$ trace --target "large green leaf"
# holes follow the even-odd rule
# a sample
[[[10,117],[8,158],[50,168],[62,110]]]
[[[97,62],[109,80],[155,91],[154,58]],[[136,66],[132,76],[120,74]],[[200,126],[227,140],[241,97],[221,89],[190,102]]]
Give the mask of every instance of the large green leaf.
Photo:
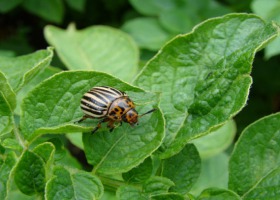
[[[73,122],[81,118],[83,114],[80,108],[80,100],[85,92],[95,86],[100,86],[105,85],[117,88],[118,89],[124,91],[139,105],[150,104],[149,108],[157,102],[157,96],[151,93],[147,93],[140,89],[129,85],[109,75],[100,72],[84,71],[76,71],[74,72],[61,72],[44,81],[33,90],[24,98],[21,106],[22,116],[20,126],[25,138],[31,140],[40,134],[47,133],[56,133],[85,131],[89,131],[93,129],[92,125],[97,123],[97,119],[90,127],[89,123],[78,124],[74,124]],[[133,130],[139,132],[141,125]],[[163,121],[160,117],[158,120],[160,125]],[[143,117],[140,122],[144,120],[148,118]],[[161,115],[159,111],[157,115]],[[89,126],[83,126],[86,124]]]
[[[163,118],[161,112],[157,111],[149,116],[148,115],[140,119],[140,123],[138,127],[130,127],[129,125],[125,124],[117,128],[111,133],[107,129],[98,131],[96,134],[84,133],[83,136],[84,147],[88,162],[94,165],[94,172],[109,174],[120,173],[125,172],[140,164],[146,158],[152,154],[160,145],[164,136],[164,132],[163,125],[164,127]],[[152,108],[151,106],[145,106],[139,111],[143,112]]]
[[[229,166],[229,188],[235,191],[239,194],[242,195],[254,188],[256,184],[266,177],[266,175],[274,169],[280,167],[280,123],[279,125],[280,117],[280,112],[272,115],[265,117],[257,121],[250,125],[244,130],[237,143],[230,159]],[[271,184],[271,187],[275,187],[274,185],[274,181],[269,182],[264,180],[265,184]],[[267,195],[271,195],[273,191],[267,191]]]
[[[0,57],[0,71],[2,71],[6,77],[13,90],[17,92],[20,89],[26,84],[41,71],[45,69],[49,64],[51,60],[53,55],[53,51],[51,47],[46,50],[41,50],[27,55],[16,57]]]
[[[134,76],[136,75],[139,55],[137,47],[133,40],[125,33],[113,28],[104,26],[95,26],[80,30],[75,29],[74,25],[70,25],[66,31],[53,26],[47,26],[45,29],[45,36],[48,42],[55,47],[60,58],[67,67],[72,70],[96,70],[106,72],[118,77],[127,81],[131,81]]]
[[[252,81],[250,76],[251,68],[255,52],[266,43],[277,36],[277,28],[272,24],[268,24],[256,16],[248,14],[231,14],[222,17],[210,19],[199,25],[189,34],[177,36],[161,49],[157,55],[145,66],[135,81],[137,85],[151,91],[161,92],[161,97],[160,106],[164,114],[166,121],[167,132],[162,151],[161,157],[164,158],[174,155],[182,149],[188,141],[207,133],[212,129],[221,125],[240,111],[246,102]]]

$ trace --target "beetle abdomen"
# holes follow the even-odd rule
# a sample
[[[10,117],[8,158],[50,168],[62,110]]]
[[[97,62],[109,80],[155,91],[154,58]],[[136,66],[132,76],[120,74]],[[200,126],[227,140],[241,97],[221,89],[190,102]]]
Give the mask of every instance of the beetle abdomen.
[[[101,86],[99,87],[93,87],[89,92],[85,93],[81,100],[81,108],[85,114],[91,117],[96,118],[101,118],[107,115],[108,110],[112,102],[118,98],[123,97],[121,96],[126,96],[126,94],[116,89],[109,87],[105,86]]]

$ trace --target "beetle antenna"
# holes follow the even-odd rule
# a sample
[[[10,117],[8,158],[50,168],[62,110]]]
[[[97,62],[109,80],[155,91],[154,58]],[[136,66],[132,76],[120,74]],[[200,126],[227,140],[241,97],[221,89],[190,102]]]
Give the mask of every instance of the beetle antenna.
[[[157,110],[155,107],[154,109],[152,109],[148,111],[147,112],[142,114],[138,116],[139,118],[145,115],[153,112]]]

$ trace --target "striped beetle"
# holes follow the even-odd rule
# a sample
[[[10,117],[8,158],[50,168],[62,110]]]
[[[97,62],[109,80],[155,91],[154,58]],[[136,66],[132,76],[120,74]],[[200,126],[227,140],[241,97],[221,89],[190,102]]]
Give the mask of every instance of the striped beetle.
[[[135,105],[132,100],[128,97],[126,93],[118,90],[114,88],[106,86],[100,86],[98,87],[94,87],[83,95],[80,106],[85,115],[77,122],[79,123],[83,121],[88,118],[97,119],[101,119],[91,133],[95,133],[101,127],[101,123],[108,122],[107,126],[110,130],[110,133],[115,127],[115,122],[122,124],[122,122],[129,123],[131,126],[138,125],[138,119],[144,115],[151,113],[157,109],[152,109],[143,114],[139,115],[135,109]]]

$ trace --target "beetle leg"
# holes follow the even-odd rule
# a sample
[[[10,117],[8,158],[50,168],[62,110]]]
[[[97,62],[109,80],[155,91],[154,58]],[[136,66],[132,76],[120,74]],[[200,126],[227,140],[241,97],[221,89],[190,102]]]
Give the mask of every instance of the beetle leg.
[[[108,127],[110,132],[112,132],[113,131],[115,127],[114,124],[114,120],[110,120],[107,125],[107,127]]]
[[[108,118],[103,118],[105,119],[100,120],[97,125],[92,131],[91,133],[94,134],[100,127],[101,129],[101,123],[105,122],[109,120]]]
[[[73,122],[76,123],[80,123],[88,118],[91,118],[87,115],[84,115],[80,120]]]

